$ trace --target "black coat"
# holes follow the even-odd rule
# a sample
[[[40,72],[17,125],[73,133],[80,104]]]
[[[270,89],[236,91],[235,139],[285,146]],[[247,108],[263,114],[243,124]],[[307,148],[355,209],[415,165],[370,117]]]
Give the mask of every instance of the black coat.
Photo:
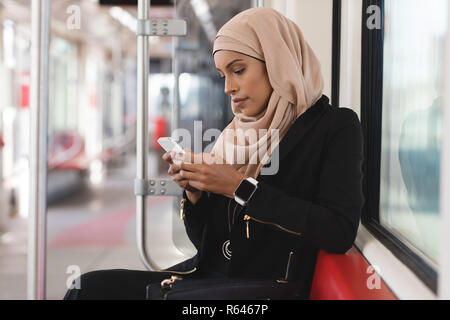
[[[296,283],[302,296],[308,298],[318,250],[323,249],[331,253],[345,253],[352,245],[355,239],[364,200],[362,189],[362,175],[363,145],[361,125],[355,112],[347,108],[337,108],[329,105],[329,99],[324,95],[319,101],[296,120],[279,144],[279,169],[276,175],[260,175],[256,178],[259,182],[257,190],[246,207],[236,215],[231,234],[232,255],[229,266],[229,277],[284,279],[288,273],[288,281]],[[211,223],[214,213],[226,217],[229,198],[206,192],[194,206],[187,200],[184,210],[186,233],[199,252],[196,256],[176,266],[177,270],[187,270],[195,266],[199,275],[204,268],[208,253],[217,236]],[[244,215],[251,216],[250,220],[244,220]],[[224,218],[224,224],[229,220]]]

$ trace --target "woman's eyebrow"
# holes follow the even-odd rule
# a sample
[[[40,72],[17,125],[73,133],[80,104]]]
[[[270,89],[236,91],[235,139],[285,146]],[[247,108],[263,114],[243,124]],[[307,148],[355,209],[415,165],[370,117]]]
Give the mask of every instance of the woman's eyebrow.
[[[236,62],[241,61],[245,61],[242,59],[234,59],[234,60],[227,64],[225,68],[228,69],[230,66]],[[216,68],[216,69],[220,71],[220,69]]]

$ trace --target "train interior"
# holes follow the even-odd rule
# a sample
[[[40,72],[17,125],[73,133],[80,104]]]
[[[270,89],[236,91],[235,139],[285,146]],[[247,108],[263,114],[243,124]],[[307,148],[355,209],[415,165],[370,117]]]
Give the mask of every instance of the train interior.
[[[221,130],[233,119],[230,99],[226,95],[211,54],[216,33],[225,22],[244,9],[262,5],[276,9],[298,24],[320,61],[325,84],[324,91],[333,105],[350,108],[357,113],[363,126],[365,143],[364,188],[366,202],[353,248],[343,255],[319,252],[310,299],[399,299],[450,299],[450,237],[450,204],[443,197],[450,183],[449,153],[450,119],[444,111],[450,107],[450,59],[449,4],[447,0],[363,0],[265,0],[191,0],[151,1],[150,19],[182,19],[188,22],[186,36],[149,36],[148,119],[141,119],[138,110],[138,44],[136,34],[138,14],[137,1],[60,0],[49,1],[48,90],[48,107],[46,183],[44,283],[40,299],[61,300],[75,276],[94,270],[109,269],[148,270],[148,262],[142,260],[138,241],[144,241],[154,265],[166,268],[195,255],[196,249],[189,240],[180,217],[180,195],[166,195],[162,192],[144,198],[147,210],[144,221],[137,219],[135,184],[138,161],[137,150],[139,121],[147,123],[148,178],[163,183],[170,180],[167,163],[160,158],[165,152],[156,141],[180,127],[201,138],[210,127]],[[33,56],[32,4],[30,0],[0,0],[0,300],[33,299],[29,257],[34,234],[30,220],[33,210],[30,199],[38,188],[30,177],[34,159],[30,151],[33,144],[32,82]],[[147,232],[143,240],[136,237],[143,228]],[[202,149],[210,142],[204,139]]]

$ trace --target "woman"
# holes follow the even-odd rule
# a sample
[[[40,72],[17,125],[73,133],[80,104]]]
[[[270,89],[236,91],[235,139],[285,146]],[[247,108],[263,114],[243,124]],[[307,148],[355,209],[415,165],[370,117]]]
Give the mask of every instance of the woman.
[[[184,272],[183,278],[253,278],[274,279],[295,284],[299,298],[308,298],[318,249],[334,253],[344,253],[351,247],[356,236],[363,201],[362,188],[362,133],[357,115],[351,109],[330,107],[328,98],[322,95],[323,85],[319,62],[296,25],[273,9],[265,8],[253,8],[240,13],[221,28],[215,40],[213,55],[216,66],[225,82],[225,93],[232,96],[234,119],[222,133],[210,154],[188,154],[181,158],[167,152],[162,158],[170,163],[169,173],[184,190],[182,202],[186,232],[198,251],[196,256],[169,269]],[[116,270],[89,273],[81,277],[81,290],[68,292],[67,297],[89,298],[102,297],[143,298],[146,285],[170,277],[174,272],[163,273]],[[255,139],[235,139],[237,132],[263,132]],[[234,154],[244,157],[245,161],[232,161]],[[268,146],[261,154],[261,145]],[[118,289],[122,284],[128,288]]]

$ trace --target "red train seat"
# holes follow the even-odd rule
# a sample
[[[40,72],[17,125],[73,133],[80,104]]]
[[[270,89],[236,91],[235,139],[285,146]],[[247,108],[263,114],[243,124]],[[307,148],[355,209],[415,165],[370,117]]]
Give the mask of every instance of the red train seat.
[[[310,296],[310,300],[396,300],[397,298],[380,277],[359,251],[353,246],[346,254],[330,254],[321,249],[318,255],[313,280]]]

